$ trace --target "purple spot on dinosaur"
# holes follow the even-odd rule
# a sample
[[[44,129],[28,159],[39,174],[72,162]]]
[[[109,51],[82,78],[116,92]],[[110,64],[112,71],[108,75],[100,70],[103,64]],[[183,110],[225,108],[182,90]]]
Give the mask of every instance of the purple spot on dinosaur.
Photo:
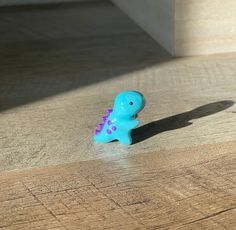
[[[116,126],[112,126],[112,130],[115,131],[117,130],[117,127]]]
[[[109,129],[107,129],[107,134],[111,134],[113,132]]]
[[[111,120],[108,120],[108,125],[111,125],[112,124]]]

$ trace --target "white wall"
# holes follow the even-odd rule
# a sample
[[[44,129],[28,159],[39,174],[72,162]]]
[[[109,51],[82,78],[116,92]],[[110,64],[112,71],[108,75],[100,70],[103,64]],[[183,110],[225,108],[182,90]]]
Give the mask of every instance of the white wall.
[[[175,51],[174,30],[175,0],[111,0],[119,7],[142,28],[148,33],[164,47],[171,53],[174,54]]]

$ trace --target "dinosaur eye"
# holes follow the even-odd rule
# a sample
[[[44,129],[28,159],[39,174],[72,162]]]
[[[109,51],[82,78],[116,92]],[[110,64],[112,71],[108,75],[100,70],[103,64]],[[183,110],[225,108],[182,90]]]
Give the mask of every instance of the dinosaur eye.
[[[134,104],[131,100],[129,103],[129,105],[133,105]]]

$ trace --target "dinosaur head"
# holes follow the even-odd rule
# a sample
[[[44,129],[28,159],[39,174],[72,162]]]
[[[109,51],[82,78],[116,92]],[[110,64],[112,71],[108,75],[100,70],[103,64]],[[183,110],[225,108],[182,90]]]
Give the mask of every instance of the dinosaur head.
[[[140,92],[134,91],[126,91],[117,95],[114,105],[114,110],[118,116],[127,117],[134,117],[143,109],[145,105],[145,101],[144,97]]]

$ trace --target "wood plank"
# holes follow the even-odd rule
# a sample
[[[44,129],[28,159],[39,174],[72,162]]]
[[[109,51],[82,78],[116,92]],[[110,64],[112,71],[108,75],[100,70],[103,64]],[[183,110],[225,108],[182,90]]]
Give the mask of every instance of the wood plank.
[[[119,229],[234,229],[236,224],[236,167],[236,141],[185,149],[177,151],[163,151],[125,157],[118,157],[111,159],[103,159],[45,168],[3,173],[0,176],[0,227],[5,230],[16,229]]]

